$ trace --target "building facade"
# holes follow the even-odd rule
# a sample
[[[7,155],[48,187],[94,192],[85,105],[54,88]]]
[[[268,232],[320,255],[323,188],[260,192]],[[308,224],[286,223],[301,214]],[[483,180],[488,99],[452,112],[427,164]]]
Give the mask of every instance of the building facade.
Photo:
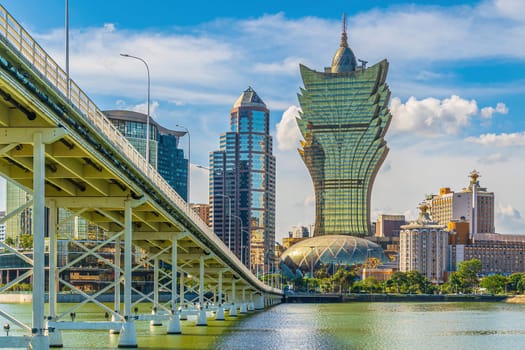
[[[471,232],[469,237],[473,237],[478,233],[495,233],[494,219],[495,215],[494,208],[494,192],[488,192],[486,188],[480,187],[479,180],[480,174],[475,170],[470,173],[470,182],[468,187],[459,192],[453,192],[449,187],[441,188],[439,195],[430,196],[429,202],[431,207],[431,217],[441,224],[446,225],[451,221],[456,220],[464,220],[470,223]]]
[[[406,224],[406,220],[404,215],[395,215],[379,214],[376,222],[376,226],[375,237],[399,237],[401,226]]]
[[[186,135],[185,131],[170,130],[161,126],[154,120],[150,117],[149,125],[150,129],[149,136],[149,162],[183,199],[187,201],[188,197],[188,160],[184,158],[184,151],[178,147],[180,138]],[[146,154],[147,132],[147,117],[145,114],[132,111],[122,110],[111,110],[103,112],[117,128],[139,152],[144,158]]]
[[[424,203],[420,208],[421,211],[417,220],[401,227],[399,249],[399,270],[403,272],[418,271],[434,283],[443,283],[448,266],[448,231],[445,230],[445,226],[431,220],[428,211],[428,206]]]
[[[6,236],[6,226],[4,222],[0,223],[0,242],[5,242]],[[5,214],[5,212],[1,211],[0,212],[0,220],[4,218]]]
[[[211,225],[214,231],[241,260],[245,265],[250,266],[254,272],[266,272],[273,268],[275,241],[275,158],[273,154],[272,138],[269,133],[269,111],[262,100],[250,86],[236,101],[230,113],[230,131],[220,135],[220,150],[210,153],[210,189]]]
[[[192,202],[191,207],[207,225],[210,226],[210,205],[208,204],[204,204],[198,203],[200,204],[193,204]]]
[[[345,22],[340,45],[334,56],[331,66],[326,68],[324,72],[318,72],[300,64],[300,70],[304,86],[298,95],[299,102],[302,110],[297,122],[303,138],[299,152],[312,178],[316,200],[315,223],[315,236],[324,235],[345,235],[366,236],[372,233],[370,221],[370,198],[372,186],[376,175],[388,152],[384,137],[390,123],[391,115],[387,106],[390,96],[390,91],[386,83],[388,62],[384,60],[368,68],[364,65],[358,67],[354,53],[348,46]]]

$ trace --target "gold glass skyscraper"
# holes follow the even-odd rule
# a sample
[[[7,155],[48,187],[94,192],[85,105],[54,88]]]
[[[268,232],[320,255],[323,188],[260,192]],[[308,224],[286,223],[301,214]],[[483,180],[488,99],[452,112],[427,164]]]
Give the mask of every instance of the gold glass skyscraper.
[[[324,72],[318,72],[300,64],[300,70],[304,86],[298,96],[302,111],[297,122],[304,139],[299,152],[309,171],[313,182],[316,199],[316,209],[315,236],[324,235],[346,235],[363,236],[371,233],[370,218],[370,199],[372,186],[376,175],[388,152],[388,148],[384,139],[391,117],[388,107],[390,92],[386,82],[388,63],[385,59],[367,69],[365,60],[358,67],[355,56],[347,43],[346,24],[344,22],[340,46],[334,55],[331,66],[326,68]]]

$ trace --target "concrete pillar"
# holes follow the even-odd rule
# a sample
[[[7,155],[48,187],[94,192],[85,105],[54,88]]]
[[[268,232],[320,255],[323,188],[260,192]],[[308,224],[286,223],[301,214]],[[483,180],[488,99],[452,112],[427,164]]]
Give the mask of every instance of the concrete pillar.
[[[131,298],[132,276],[132,204],[130,200],[125,201],[124,220],[124,298],[124,313],[125,321],[122,326],[118,346],[122,348],[137,348],[137,342],[135,326],[133,320],[131,308],[132,300]]]
[[[114,262],[115,266],[114,277],[114,281],[115,285],[114,290],[114,311],[118,314],[120,314],[120,305],[121,301],[120,296],[121,295],[120,280],[121,272],[120,274],[121,260],[121,240],[119,236],[115,240],[115,247]],[[112,313],[111,319],[112,323],[120,320]],[[109,330],[110,334],[119,334],[121,330]]]
[[[243,288],[242,291],[242,301],[240,309],[240,314],[246,314],[247,312],[247,305],[245,295],[245,288]]]
[[[184,277],[184,273],[181,271],[179,279],[180,290],[179,291],[180,295],[179,300],[181,309],[182,307],[183,309],[186,305],[185,304],[185,292]],[[187,317],[185,313],[181,313],[180,316],[180,320],[187,320]]]
[[[155,257],[154,260],[154,305],[152,311],[152,315],[157,315],[159,304],[159,261],[158,257]],[[162,322],[159,320],[155,320],[155,319],[150,321],[150,325],[153,326],[162,326]]]
[[[237,317],[236,301],[236,297],[235,282],[236,282],[235,278],[232,278],[232,292],[231,305],[229,313],[230,318],[231,317]]]
[[[264,310],[264,299],[263,295],[259,294],[258,293],[255,297],[255,310]]]
[[[171,288],[171,310],[172,316],[169,320],[167,330],[167,334],[181,334],[181,330],[180,315],[178,310],[176,301],[177,297],[177,271],[178,267],[177,262],[178,257],[177,252],[177,240],[173,238],[172,243],[172,255],[171,253],[172,268],[171,275],[172,273]]]
[[[199,326],[207,326],[206,311],[204,304],[204,262],[205,256],[201,254],[200,258],[199,281],[199,306],[200,306],[196,325]]]
[[[33,280],[32,328],[33,330],[31,343],[32,349],[45,349],[49,348],[49,339],[45,334],[44,306],[45,300],[45,240],[44,236],[45,232],[45,145],[43,142],[42,133],[38,132],[34,134],[33,165],[33,209],[32,213],[33,219],[32,223],[34,256],[33,257]]]
[[[222,295],[223,291],[223,279],[222,281],[223,276],[223,272],[221,271],[219,272],[218,281],[218,298],[217,302],[218,304],[218,308],[216,312],[216,315],[215,320],[219,320],[221,321],[225,320],[223,303],[223,299]]]
[[[57,264],[57,234],[56,236],[57,218],[58,212],[56,206],[55,201],[50,201],[48,205],[49,213],[49,282],[49,316],[46,320],[56,322],[57,298],[58,281]],[[49,342],[50,347],[63,347],[63,343],[61,333],[61,331],[57,329],[51,329],[46,325],[48,330]]]

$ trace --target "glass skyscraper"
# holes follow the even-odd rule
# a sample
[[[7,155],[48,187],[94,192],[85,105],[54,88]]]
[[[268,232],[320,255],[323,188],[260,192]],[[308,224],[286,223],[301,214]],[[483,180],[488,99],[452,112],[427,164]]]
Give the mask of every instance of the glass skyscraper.
[[[331,66],[326,68],[324,72],[318,72],[300,64],[300,71],[304,85],[298,97],[302,111],[297,122],[304,139],[299,152],[310,173],[313,182],[316,199],[316,217],[314,235],[349,235],[362,236],[370,234],[370,198],[372,186],[376,175],[388,152],[384,137],[391,119],[388,107],[390,92],[385,82],[388,69],[388,62],[384,60],[366,69],[364,60],[358,67],[355,56],[347,43],[346,24],[344,23],[340,46],[334,55]]]
[[[150,164],[154,166],[162,176],[175,190],[186,201],[188,197],[188,189],[187,185],[188,173],[188,160],[184,158],[184,151],[178,147],[180,137],[186,135],[186,131],[177,131],[168,129],[161,126],[150,117],[150,143],[149,148],[150,152]],[[137,150],[145,157],[146,151],[146,115],[138,112],[123,110],[111,110],[104,113]]]
[[[275,159],[272,148],[272,138],[269,133],[269,111],[264,103],[250,86],[238,99],[230,112],[230,131],[220,135],[220,150],[210,153],[210,190],[211,222],[213,230],[240,259],[255,272],[266,272],[273,267],[275,239]]]

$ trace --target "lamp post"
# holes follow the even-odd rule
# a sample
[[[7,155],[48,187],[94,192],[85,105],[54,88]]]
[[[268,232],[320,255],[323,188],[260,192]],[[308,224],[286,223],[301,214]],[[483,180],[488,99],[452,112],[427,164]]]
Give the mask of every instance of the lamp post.
[[[189,130],[185,127],[181,125],[177,124],[176,127],[181,128],[185,130],[188,136],[188,168],[187,173],[188,171],[187,178],[187,202],[190,203],[190,176],[191,156],[191,136]]]
[[[65,57],[66,72],[67,94],[67,98],[70,99],[70,84],[69,63],[69,0],[66,0],[65,7]]]
[[[147,109],[146,132],[146,152],[147,172],[149,176],[150,156],[150,74],[149,67],[146,61],[139,57],[127,54],[120,53],[121,56],[136,59],[140,61],[145,65],[147,72]]]
[[[244,259],[243,258],[244,256],[242,246],[242,244],[243,230],[244,232],[242,220],[240,216],[234,215],[230,215],[234,218],[239,220],[241,227],[241,231],[240,229],[241,235],[241,262],[245,265]]]
[[[231,210],[231,197],[227,195],[221,194],[215,194],[215,196],[219,196],[224,197],[228,199],[228,241],[228,247],[231,251],[231,219],[232,215]],[[242,221],[241,224],[242,226]]]

